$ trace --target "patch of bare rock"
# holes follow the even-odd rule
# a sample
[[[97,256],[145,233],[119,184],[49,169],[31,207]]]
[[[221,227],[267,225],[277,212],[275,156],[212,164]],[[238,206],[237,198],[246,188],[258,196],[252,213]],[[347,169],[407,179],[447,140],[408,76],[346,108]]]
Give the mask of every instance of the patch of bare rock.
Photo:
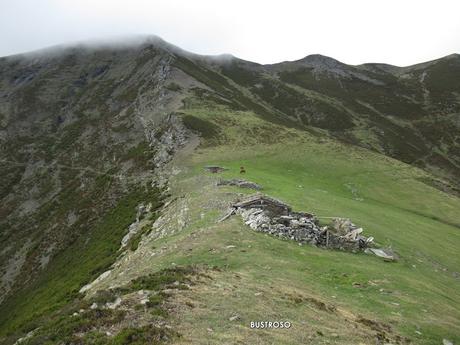
[[[217,186],[227,186],[225,185],[232,186],[236,186],[236,187],[252,189],[257,190],[262,190],[261,186],[253,182],[241,179],[231,179],[229,180],[221,180],[217,182]]]

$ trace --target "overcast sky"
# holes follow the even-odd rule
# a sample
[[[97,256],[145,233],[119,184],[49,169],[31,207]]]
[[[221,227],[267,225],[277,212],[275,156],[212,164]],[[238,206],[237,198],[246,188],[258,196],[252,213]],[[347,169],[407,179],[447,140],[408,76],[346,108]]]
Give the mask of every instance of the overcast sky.
[[[323,54],[350,64],[369,62],[383,62],[403,66],[425,61],[454,53],[460,53],[460,0],[321,0],[317,1],[299,0],[264,1],[254,0],[162,0],[79,0],[0,0],[0,56],[33,50],[51,45],[89,39],[140,34],[155,34],[184,49],[201,54],[214,54],[229,53],[241,58],[262,63],[269,63],[298,59],[310,54]]]

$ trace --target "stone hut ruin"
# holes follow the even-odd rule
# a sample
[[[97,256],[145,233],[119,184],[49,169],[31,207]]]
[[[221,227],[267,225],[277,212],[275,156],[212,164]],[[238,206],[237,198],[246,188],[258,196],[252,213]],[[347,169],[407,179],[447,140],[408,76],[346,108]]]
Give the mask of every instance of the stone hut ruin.
[[[220,180],[215,184],[218,186],[236,186],[236,187],[252,189],[257,190],[261,190],[262,188],[260,185],[256,184],[256,183],[241,179],[232,179],[228,180]]]
[[[250,209],[263,210],[267,214],[272,216],[279,215],[287,215],[293,211],[290,206],[274,198],[272,198],[262,194],[256,194],[245,199],[232,205],[233,208],[240,209]]]
[[[222,221],[234,214],[240,214],[246,224],[253,230],[263,232],[284,239],[294,240],[300,244],[308,244],[330,249],[335,249],[356,252],[363,251],[369,247],[373,247],[373,238],[362,236],[363,229],[355,225],[348,219],[338,218],[334,218],[331,224],[326,226],[320,226],[318,218],[314,214],[303,212],[293,212],[290,206],[277,199],[259,193],[248,197],[233,204],[227,214],[218,221]],[[374,251],[370,251],[376,255]]]
[[[227,170],[229,169],[223,168],[225,167],[215,166],[205,166],[204,169],[209,172],[214,173],[219,173]]]

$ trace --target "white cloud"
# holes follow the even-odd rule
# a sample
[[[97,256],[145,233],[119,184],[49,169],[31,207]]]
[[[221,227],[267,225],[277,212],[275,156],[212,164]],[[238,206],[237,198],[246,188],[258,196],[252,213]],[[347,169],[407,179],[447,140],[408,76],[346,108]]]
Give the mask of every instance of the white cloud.
[[[388,0],[384,1],[360,0],[332,0],[310,1],[285,0],[281,1],[239,0],[228,1],[210,0],[164,0],[158,1],[136,0],[0,0],[0,56],[37,49],[45,46],[72,41],[132,34],[155,34],[187,50],[204,54],[230,53],[244,59],[265,63],[297,59],[309,54],[320,53],[353,64],[368,62],[383,62],[401,65],[406,65],[424,61],[460,51],[460,21],[457,17],[460,12],[460,2],[456,0]]]

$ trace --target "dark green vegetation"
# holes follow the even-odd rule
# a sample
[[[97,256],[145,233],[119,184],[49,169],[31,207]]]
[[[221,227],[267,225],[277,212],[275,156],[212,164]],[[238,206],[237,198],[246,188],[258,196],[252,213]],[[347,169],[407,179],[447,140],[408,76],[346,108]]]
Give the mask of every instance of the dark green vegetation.
[[[284,126],[298,126],[298,124],[289,117],[285,117],[276,110],[265,104],[260,102],[249,93],[242,89],[229,78],[219,73],[219,70],[214,67],[205,65],[204,61],[189,59],[185,57],[175,56],[173,65],[198,81],[211,88],[215,93],[211,98],[221,98],[228,103],[230,103],[233,109],[238,110],[249,110],[253,111],[268,121],[280,124]],[[204,91],[200,94],[206,94]]]
[[[157,207],[160,205],[158,190],[145,187],[145,189],[135,189],[118,201],[115,207],[109,210],[93,227],[90,234],[77,236],[71,243],[55,256],[46,269],[31,283],[18,290],[14,296],[1,305],[0,321],[7,332],[15,332],[19,330],[30,329],[40,317],[61,307],[75,298],[83,284],[93,280],[113,263],[118,254],[120,246],[120,239],[126,232],[127,228],[135,219],[135,207],[141,202],[150,201]]]
[[[157,291],[175,282],[182,284],[191,282],[188,277],[189,276],[197,273],[197,269],[191,265],[186,267],[177,267],[168,269],[132,280],[126,287],[121,289],[120,291],[127,292],[135,291],[143,289],[149,290],[153,290]],[[182,285],[178,285],[179,287],[184,286]]]
[[[115,310],[103,307],[105,303],[114,302],[117,297],[125,298],[130,294],[142,290],[149,290],[152,294],[145,306],[153,317],[163,319],[169,316],[164,304],[170,296],[161,290],[169,288],[176,288],[187,289],[188,285],[183,284],[192,284],[190,276],[200,274],[197,267],[188,266],[163,270],[131,281],[128,285],[112,290],[101,290],[89,300],[84,300],[80,298],[75,298],[68,300],[66,306],[56,310],[44,319],[36,318],[34,323],[28,325],[28,329],[36,329],[32,336],[22,343],[30,345],[52,344],[56,343],[73,344],[109,345],[162,344],[180,335],[176,332],[161,326],[153,324],[135,327],[124,327],[113,337],[107,336],[101,329],[109,329],[112,325],[125,323],[130,324],[129,316],[125,311],[116,309]],[[99,307],[89,307],[95,302]]]
[[[182,117],[182,119],[184,124],[187,128],[191,130],[199,133],[201,137],[206,138],[209,143],[213,139],[218,141],[219,131],[219,127],[212,123],[212,122],[201,119],[192,115],[186,115]]]

